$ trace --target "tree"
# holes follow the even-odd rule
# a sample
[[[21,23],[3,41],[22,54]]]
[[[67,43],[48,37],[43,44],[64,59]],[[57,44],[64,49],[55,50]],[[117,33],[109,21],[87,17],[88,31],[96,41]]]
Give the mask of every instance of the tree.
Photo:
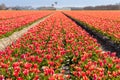
[[[54,4],[51,4],[52,7],[54,7]]]
[[[6,8],[5,4],[1,4],[0,6],[0,10],[5,10]]]
[[[53,3],[56,5],[59,3],[55,2]]]

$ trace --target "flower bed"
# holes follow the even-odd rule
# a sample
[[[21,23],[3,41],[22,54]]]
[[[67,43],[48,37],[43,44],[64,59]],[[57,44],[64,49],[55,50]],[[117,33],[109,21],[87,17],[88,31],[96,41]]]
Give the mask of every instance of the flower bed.
[[[120,31],[119,27],[120,29],[119,17],[120,15],[117,13],[120,13],[119,11],[116,11],[116,13],[114,12],[108,11],[103,11],[102,13],[102,10],[99,14],[96,10],[96,13],[95,11],[91,12],[93,11],[84,11],[82,12],[77,11],[73,12],[64,12],[71,16],[80,21],[81,22],[83,22],[81,23],[88,26],[93,30],[94,30],[103,35],[106,36],[113,41],[117,43],[120,43]],[[116,14],[115,17],[114,19],[113,16],[113,15]],[[109,12],[109,17],[108,15]],[[102,16],[103,14],[103,18]]]
[[[16,17],[12,15],[11,14],[13,13],[9,14],[12,18],[12,16],[15,17],[15,18],[3,20],[0,20],[0,38],[7,37],[8,36],[17,30],[22,28],[23,27],[27,26],[41,18],[46,16],[51,13],[50,11],[40,12],[42,11],[36,12],[34,12],[32,13],[28,11],[29,12],[25,11],[27,12],[25,13],[29,15],[23,16],[25,14],[23,11],[23,14],[19,14],[19,13],[18,11],[19,16],[22,16],[20,17]],[[3,17],[5,14],[2,14]]]
[[[120,59],[115,56],[115,53],[105,52],[104,52],[100,49],[100,45],[98,44],[96,39],[92,38],[89,34],[60,12],[56,12],[50,17],[35,27],[29,30],[25,35],[10,46],[6,48],[6,50],[0,52],[0,79],[4,79],[31,80],[67,80],[71,79],[74,80],[78,80],[82,79],[84,80],[95,79],[93,80],[100,79],[120,79],[119,74],[120,76]]]

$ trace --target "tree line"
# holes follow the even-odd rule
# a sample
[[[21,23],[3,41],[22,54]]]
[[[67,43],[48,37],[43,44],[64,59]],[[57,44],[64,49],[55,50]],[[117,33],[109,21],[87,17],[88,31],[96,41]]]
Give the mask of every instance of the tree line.
[[[107,5],[95,6],[96,7],[90,6],[84,7],[83,10],[120,10],[120,3],[112,5]]]
[[[91,6],[83,7],[84,8],[78,7],[68,7],[72,9],[70,10],[120,10],[120,3],[116,3],[118,4],[111,5],[107,5],[93,6],[95,7]],[[21,6],[23,7],[19,6],[11,7],[6,7],[6,5],[4,4],[0,4],[0,10],[36,10],[34,9],[38,10],[49,9],[47,10],[53,9],[51,10],[56,10],[56,8],[54,6],[50,7],[42,7],[34,8],[31,6]],[[56,4],[57,4],[57,3],[56,2]]]

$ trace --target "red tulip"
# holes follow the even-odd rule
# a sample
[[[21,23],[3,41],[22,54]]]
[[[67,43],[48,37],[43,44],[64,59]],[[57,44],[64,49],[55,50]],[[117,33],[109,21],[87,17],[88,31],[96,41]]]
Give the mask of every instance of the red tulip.
[[[5,80],[3,75],[0,75],[0,80]]]
[[[26,77],[29,73],[29,70],[28,69],[24,69],[23,72],[23,73]]]
[[[39,76],[37,75],[36,75],[33,80],[39,80]]]
[[[47,75],[53,75],[54,74],[54,70],[51,68],[46,68],[44,69],[44,73],[47,77]]]
[[[47,54],[46,57],[49,61],[52,57],[52,55],[51,54]]]
[[[25,63],[24,66],[27,70],[28,69],[32,67],[32,64],[30,63]]]
[[[52,76],[48,79],[51,80],[55,80],[55,78],[56,77]]]
[[[18,77],[17,80],[24,80],[22,77]]]
[[[20,76],[19,75],[19,72],[15,71],[14,71],[13,75],[16,77]]]

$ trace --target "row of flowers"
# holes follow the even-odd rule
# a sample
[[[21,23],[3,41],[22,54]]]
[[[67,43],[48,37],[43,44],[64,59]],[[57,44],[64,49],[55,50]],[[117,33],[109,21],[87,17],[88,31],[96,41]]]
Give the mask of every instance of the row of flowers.
[[[26,16],[24,11],[23,14],[21,11],[21,14],[18,13],[20,13],[19,11],[14,14],[18,14],[19,14],[20,17],[16,16],[18,15],[15,16],[17,17],[13,16],[14,11],[13,11],[8,15],[15,18],[10,19],[2,20],[0,22],[0,36],[1,38],[5,36],[9,36],[10,33],[11,35],[11,33],[16,31],[16,29],[19,29],[23,27],[24,26],[26,26],[41,18],[51,13],[50,11],[40,12],[42,11],[34,12],[35,11],[32,12],[26,11]],[[4,12],[8,14],[10,12],[6,12],[6,11]],[[2,14],[3,17],[5,14]]]
[[[36,13],[40,12],[38,11],[16,11],[10,10],[6,11],[2,10],[0,12],[1,16],[0,14],[0,21],[4,20],[11,19],[24,16],[30,15]]]
[[[92,12],[88,11],[78,12],[80,11],[70,12],[71,11],[67,12],[68,11],[64,12],[71,16],[84,23],[85,24],[86,24],[92,29],[97,31],[105,36],[106,36],[117,43],[120,43],[120,29],[119,14],[117,13],[120,13],[119,11],[115,13],[116,12],[106,11],[101,12],[103,11],[100,12],[99,10],[99,12],[95,11]],[[113,17],[113,14],[117,14],[115,15]],[[109,12],[109,16],[108,14]],[[103,18],[102,16],[103,14]]]
[[[92,16],[93,17],[97,17],[103,19],[107,19],[115,21],[120,21],[120,11],[115,11],[111,10],[107,11],[109,10],[104,11],[106,10],[102,11],[102,10],[91,11],[85,10],[87,11],[78,11],[80,14],[85,15]],[[97,15],[96,16],[96,14],[97,14]]]
[[[93,38],[84,30],[79,26],[78,26],[72,21],[63,14],[60,12],[56,12],[51,16],[41,23],[28,31],[23,37],[19,39],[14,43],[11,46],[7,47],[5,51],[1,51],[0,54],[0,79],[7,79],[16,80],[14,79],[21,80],[70,80],[68,79],[77,80],[81,80],[81,79],[85,80],[94,79],[92,80],[112,79],[120,79],[119,74],[120,76],[120,59],[115,56],[115,53],[105,52],[102,51],[100,46],[97,42],[97,40]]]

